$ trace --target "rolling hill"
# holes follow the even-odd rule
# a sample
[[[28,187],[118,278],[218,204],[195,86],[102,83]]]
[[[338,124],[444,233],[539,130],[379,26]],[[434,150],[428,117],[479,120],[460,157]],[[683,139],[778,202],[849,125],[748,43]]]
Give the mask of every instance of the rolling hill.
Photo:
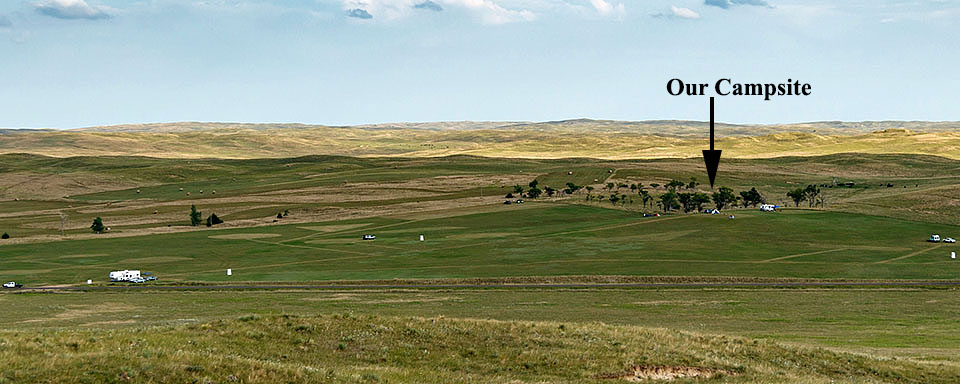
[[[458,122],[377,124],[345,127],[293,124],[198,123],[194,122],[128,125],[83,128],[70,130],[0,130],[0,153],[26,153],[58,157],[83,156],[145,156],[163,158],[274,158],[313,155],[432,157],[466,154],[479,156],[546,159],[576,157],[607,159],[696,158],[707,145],[707,124],[703,122],[679,121],[655,121],[633,122],[588,120],[580,119],[554,122]],[[724,158],[767,158],[785,156],[811,156],[850,152],[924,154],[960,159],[960,122],[885,122],[820,122],[784,125],[745,125],[717,124],[718,148],[724,150]]]

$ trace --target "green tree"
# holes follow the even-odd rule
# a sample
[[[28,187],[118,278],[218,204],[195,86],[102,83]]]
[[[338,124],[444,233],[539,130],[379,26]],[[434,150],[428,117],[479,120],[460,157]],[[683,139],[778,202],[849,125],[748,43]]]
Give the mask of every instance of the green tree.
[[[611,194],[608,199],[611,203],[613,205],[615,205],[619,200],[620,202],[620,198],[619,196],[615,194]]]
[[[697,179],[695,177],[691,177],[690,181],[687,185],[687,189],[695,189],[699,184],[697,181]]]
[[[820,188],[815,185],[809,185],[803,190],[810,207],[813,207],[816,202],[817,202],[817,198],[821,192]]]
[[[743,202],[744,207],[748,206],[748,205],[756,207],[759,204],[763,203],[765,200],[763,196],[754,187],[747,191],[740,191],[741,198]]]
[[[215,213],[212,213],[206,220],[206,226],[209,227],[213,225],[215,225],[223,223],[223,220],[218,217]]]
[[[553,196],[556,192],[556,190],[550,187],[545,187],[544,190],[548,197],[553,197]]]
[[[714,192],[712,196],[712,200],[718,210],[723,210],[728,206],[732,206],[736,201],[737,197],[734,193],[733,189],[726,187],[720,187],[718,191]]]
[[[796,206],[798,207],[800,203],[806,199],[805,188],[798,188],[787,192],[786,195],[794,201]]]
[[[645,209],[647,205],[652,199],[648,191],[640,189],[642,190],[639,191],[639,195],[641,199],[641,200],[642,205]]]
[[[201,212],[197,210],[195,205],[191,205],[190,221],[192,226],[198,226],[201,224],[202,220],[202,214]]]
[[[703,204],[710,202],[710,197],[703,193],[694,192],[690,193],[678,193],[678,200],[680,204],[683,208],[684,212],[698,211],[702,210]]]
[[[90,227],[92,231],[99,234],[105,231],[105,227],[101,218],[102,217],[96,217],[93,221]]]
[[[535,199],[539,197],[539,196],[542,192],[543,191],[539,189],[534,187],[527,191],[527,197]]]
[[[670,190],[675,192],[678,187],[681,188],[686,184],[681,181],[677,180],[672,180],[665,186]]]
[[[660,196],[660,200],[661,206],[664,211],[668,212],[674,209],[679,209],[680,207],[678,194],[674,191],[670,191],[661,195]]]
[[[1,236],[0,234],[0,239],[9,239],[10,237],[10,235],[8,233],[4,232]]]
[[[537,179],[535,179],[528,184],[531,189],[536,188],[537,188],[538,183],[539,183]]]
[[[516,194],[522,194],[524,190],[524,188],[518,185],[516,185],[512,188],[514,188],[513,193]]]
[[[660,184],[658,183],[650,183],[651,187],[655,189],[659,188]]]

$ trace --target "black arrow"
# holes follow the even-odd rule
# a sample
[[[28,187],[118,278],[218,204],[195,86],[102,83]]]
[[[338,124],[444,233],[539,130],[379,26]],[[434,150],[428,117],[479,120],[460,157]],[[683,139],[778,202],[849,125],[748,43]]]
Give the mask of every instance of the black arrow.
[[[722,150],[714,150],[714,97],[710,97],[710,150],[703,150],[703,156],[709,179],[711,188],[713,188]]]

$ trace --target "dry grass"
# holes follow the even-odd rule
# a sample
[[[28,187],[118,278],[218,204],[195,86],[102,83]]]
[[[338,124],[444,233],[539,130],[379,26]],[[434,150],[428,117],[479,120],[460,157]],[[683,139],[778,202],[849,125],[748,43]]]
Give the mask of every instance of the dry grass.
[[[323,148],[322,153],[352,156],[384,156],[431,157],[466,154],[494,157],[545,158],[583,157],[610,159],[696,157],[706,145],[706,125],[698,122],[612,122],[579,121],[575,122],[523,124],[476,124],[480,129],[451,129],[445,126],[435,129],[396,124],[376,128],[273,125],[247,126],[190,123],[103,129],[12,133],[0,137],[0,153],[31,153],[57,157],[76,156],[135,155],[166,158],[246,158],[289,157],[318,154],[317,148]],[[717,130],[719,147],[727,158],[766,158],[782,156],[808,156],[847,152],[928,154],[960,159],[960,125],[953,123],[901,122],[859,123],[814,123],[790,125],[752,126],[720,125]]]
[[[671,379],[697,380],[714,378],[733,383],[778,382],[818,383],[843,382],[926,383],[953,383],[960,379],[960,366],[932,365],[777,344],[773,342],[636,327],[576,323],[496,321],[435,318],[405,318],[344,315],[308,317],[284,316],[259,317],[250,315],[236,320],[222,320],[202,324],[141,329],[99,330],[62,330],[0,333],[1,382],[42,382],[57,383],[90,382],[381,382],[444,383],[455,382],[572,383],[607,382],[612,379],[657,381]]]

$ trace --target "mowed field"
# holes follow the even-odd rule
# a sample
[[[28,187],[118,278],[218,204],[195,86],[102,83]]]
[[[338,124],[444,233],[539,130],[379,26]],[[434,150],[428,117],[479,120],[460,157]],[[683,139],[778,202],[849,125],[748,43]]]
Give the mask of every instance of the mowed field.
[[[102,284],[111,269],[139,269],[153,272],[165,282],[375,280],[402,278],[451,278],[576,275],[701,276],[890,279],[953,279],[960,274],[960,262],[949,259],[949,251],[960,250],[953,244],[924,242],[930,233],[960,234],[960,227],[854,214],[804,210],[787,210],[773,214],[745,209],[730,220],[724,215],[680,215],[643,218],[633,212],[563,203],[532,202],[521,205],[496,205],[402,217],[378,217],[322,223],[277,225],[225,230],[200,230],[182,233],[10,245],[2,248],[0,263],[5,279],[21,281],[29,285],[76,284],[91,279]],[[376,241],[360,240],[365,233],[377,235]],[[224,275],[228,267],[234,275]]]

